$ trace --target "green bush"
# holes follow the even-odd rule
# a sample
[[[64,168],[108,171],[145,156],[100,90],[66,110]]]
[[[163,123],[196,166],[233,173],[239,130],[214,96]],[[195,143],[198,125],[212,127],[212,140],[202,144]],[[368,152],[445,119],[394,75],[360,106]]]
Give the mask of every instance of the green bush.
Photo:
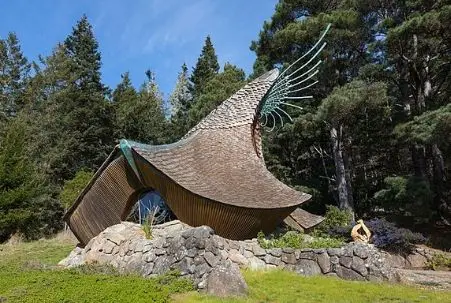
[[[27,144],[26,131],[27,125],[21,119],[17,118],[7,126],[5,135],[1,138],[0,147],[0,243],[9,239],[11,235],[17,234],[27,240],[31,239],[35,239],[54,232],[58,230],[62,227],[62,222],[61,217],[63,212],[51,188],[45,180],[45,176],[41,173],[36,165],[30,158],[27,153]]]
[[[330,205],[326,206],[325,220],[319,224],[313,231],[313,236],[330,237],[328,232],[335,228],[340,227],[344,227],[348,226],[351,222],[352,218],[352,213],[348,210],[341,210],[337,207]]]
[[[67,209],[73,204],[82,191],[87,185],[93,176],[93,172],[86,170],[81,170],[76,173],[74,178],[65,182],[62,190],[60,194],[60,199],[63,206]]]
[[[449,257],[441,253],[437,253],[433,254],[432,259],[427,262],[427,266],[429,269],[436,270],[440,270],[444,269],[447,270],[451,270],[451,257]]]
[[[279,236],[270,235],[266,238],[263,232],[259,232],[257,236],[258,243],[261,247],[266,249],[275,248],[293,248],[297,249],[306,248],[331,248],[340,247],[344,245],[344,241],[340,239],[336,238],[326,237],[316,237],[311,241],[306,241],[304,235],[298,232],[294,231],[289,231]]]
[[[345,243],[342,239],[338,238],[328,237],[317,237],[319,238],[314,238],[314,240],[310,243],[309,243],[307,247],[310,248],[316,249],[323,248],[337,248],[342,247]]]
[[[301,248],[304,241],[303,239],[303,235],[297,232],[293,231],[289,231],[284,234],[278,237],[271,235],[266,238],[263,232],[259,232],[257,236],[258,243],[261,247],[266,249],[273,248],[282,248],[286,247],[295,248]]]
[[[416,220],[420,223],[423,221],[428,221],[432,216],[431,206],[433,194],[428,181],[418,177],[412,176],[406,177],[397,176],[393,177],[386,177],[384,180],[385,188],[379,191],[374,194],[374,204],[378,205],[387,210],[403,215],[414,216]]]

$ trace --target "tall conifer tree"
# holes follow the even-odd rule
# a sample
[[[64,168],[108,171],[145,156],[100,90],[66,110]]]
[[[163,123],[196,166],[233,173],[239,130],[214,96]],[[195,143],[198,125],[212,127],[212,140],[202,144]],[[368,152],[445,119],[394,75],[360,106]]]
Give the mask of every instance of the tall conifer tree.
[[[40,144],[45,146],[44,152],[41,156],[47,172],[54,181],[61,184],[64,180],[71,179],[80,168],[96,169],[104,160],[114,145],[113,116],[112,106],[104,99],[106,90],[100,80],[101,57],[98,48],[91,26],[84,15],[63,44],[59,45],[52,56],[47,59],[43,75],[46,86],[42,108],[43,118],[40,122],[42,140]]]
[[[193,71],[190,79],[193,85],[192,92],[195,97],[201,94],[205,85],[214,75],[218,73],[219,69],[219,65],[215,51],[214,47],[211,41],[210,36],[207,36],[200,56]]]

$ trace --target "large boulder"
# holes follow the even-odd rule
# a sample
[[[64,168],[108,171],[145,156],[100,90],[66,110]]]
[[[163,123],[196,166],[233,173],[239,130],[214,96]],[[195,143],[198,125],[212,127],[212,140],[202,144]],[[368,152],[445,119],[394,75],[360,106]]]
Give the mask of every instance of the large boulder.
[[[248,287],[242,275],[238,266],[230,261],[227,261],[214,268],[208,277],[206,281],[206,292],[209,294],[221,297],[238,296],[243,296],[247,295],[248,291]]]

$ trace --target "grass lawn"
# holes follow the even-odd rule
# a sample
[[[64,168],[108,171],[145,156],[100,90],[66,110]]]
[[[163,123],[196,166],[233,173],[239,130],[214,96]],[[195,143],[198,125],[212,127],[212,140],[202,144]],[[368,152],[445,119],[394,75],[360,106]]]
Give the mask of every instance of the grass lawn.
[[[261,272],[248,271],[244,273],[250,289],[250,295],[247,299],[226,300],[205,296],[191,290],[190,283],[186,280],[167,276],[157,279],[144,279],[137,276],[123,276],[116,274],[108,275],[85,270],[63,270],[55,268],[55,264],[70,252],[74,244],[68,239],[57,238],[13,245],[0,245],[0,303],[23,302],[141,302],[205,302],[439,302],[443,303],[451,302],[451,293],[417,289],[396,285],[342,281],[338,279],[321,277],[309,278],[301,277],[295,274],[281,271]]]

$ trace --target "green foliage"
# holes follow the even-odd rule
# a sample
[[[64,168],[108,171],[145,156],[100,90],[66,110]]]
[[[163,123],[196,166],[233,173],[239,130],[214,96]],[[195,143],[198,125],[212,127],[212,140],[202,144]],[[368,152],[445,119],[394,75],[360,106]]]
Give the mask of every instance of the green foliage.
[[[43,301],[48,302],[151,302],[163,303],[171,301],[171,295],[194,290],[192,283],[189,279],[179,277],[176,272],[170,272],[157,278],[145,278],[135,275],[129,275],[119,274],[112,266],[98,265],[84,265],[80,267],[68,270],[60,269],[56,266],[57,262],[66,256],[74,248],[74,243],[65,241],[61,242],[58,238],[14,245],[6,245],[0,246],[0,293],[2,298],[6,298],[7,302],[18,302],[22,303]],[[31,266],[31,264],[39,264],[39,266]]]
[[[142,230],[144,231],[146,239],[151,239],[153,238],[152,233],[152,225],[149,219],[150,218],[146,218],[143,223],[142,226]]]
[[[18,112],[24,105],[23,95],[29,78],[30,66],[27,59],[22,53],[19,40],[15,33],[9,32],[6,39],[0,39],[0,122],[4,123],[6,119],[16,116]]]
[[[147,78],[138,93],[132,87],[127,73],[122,77],[122,81],[113,93],[113,99],[116,110],[116,124],[119,137],[129,139],[148,144],[161,144],[166,142],[166,122],[163,107],[163,100],[156,84],[153,72],[147,71]]]
[[[191,85],[188,76],[188,70],[187,65],[183,64],[181,73],[179,73],[175,87],[169,98],[169,101],[171,105],[171,120],[172,136],[171,141],[175,141],[179,139],[185,135],[189,130],[189,110],[191,107],[193,100],[193,96],[190,90]]]
[[[245,74],[243,70],[233,65],[226,63],[224,67],[224,71],[212,77],[205,85],[202,91],[195,100],[189,111],[190,125],[193,126],[210,113],[214,109],[238,90],[245,84]]]
[[[298,249],[305,248],[312,248],[316,249],[323,248],[337,248],[341,247],[345,244],[343,240],[336,238],[332,238],[327,236],[319,237],[315,237],[310,241],[306,241],[304,235],[298,232],[294,231],[289,231],[285,233],[277,236],[271,235],[266,238],[263,232],[259,232],[257,236],[258,243],[261,247],[266,249],[275,248],[294,248]]]
[[[76,173],[75,177],[71,180],[66,181],[60,194],[60,200],[63,206],[67,209],[73,204],[82,191],[88,184],[92,178],[94,174],[90,171],[85,170],[81,170]]]
[[[194,68],[190,79],[193,85],[192,88],[192,92],[193,96],[199,96],[204,90],[204,86],[218,73],[219,69],[219,65],[215,51],[214,47],[211,41],[210,36],[207,36],[200,56],[197,61],[196,65]]]
[[[418,220],[426,218],[429,219],[432,211],[431,205],[432,201],[432,192],[427,181],[422,178],[412,176],[410,177],[386,177],[384,180],[385,188],[375,193],[374,197],[375,201],[374,204],[390,210],[395,213],[413,216]]]
[[[265,136],[264,147],[267,166],[278,178],[294,187],[308,187],[321,202],[311,206],[311,210],[323,211],[321,204],[334,204],[351,208],[354,200],[354,208],[358,215],[367,214],[378,206],[372,196],[384,187],[384,178],[394,175],[423,177],[430,185],[433,213],[438,215],[429,217],[430,224],[439,216],[445,225],[451,221],[449,170],[451,166],[449,132],[451,128],[448,106],[450,98],[449,64],[450,60],[450,41],[447,36],[451,13],[451,7],[447,1],[440,1],[429,4],[421,1],[393,2],[285,0],[278,3],[270,21],[265,22],[257,40],[252,42],[251,48],[257,56],[254,66],[254,77],[277,66],[287,66],[309,49],[328,22],[333,25],[326,39],[327,45],[323,54],[324,63],[317,77],[319,82],[310,92],[316,99],[299,105],[303,107],[302,115],[295,119],[294,123]],[[290,115],[300,114],[296,111],[291,111]],[[386,209],[387,214],[392,210]]]
[[[200,302],[210,303],[229,302],[239,303],[262,302],[294,302],[298,303],[321,302],[335,302],[339,303],[356,302],[373,302],[377,303],[388,302],[446,302],[450,296],[448,291],[443,292],[423,289],[419,287],[406,286],[392,283],[378,283],[350,281],[319,276],[313,277],[304,277],[294,272],[278,270],[270,271],[254,271],[248,270],[243,272],[245,279],[249,287],[249,297],[224,299],[195,292],[175,296],[175,302],[185,303]]]
[[[314,227],[313,234],[317,236],[328,236],[330,231],[335,228],[348,226],[351,222],[352,218],[352,214],[347,210],[340,210],[337,206],[327,205],[326,208],[326,213],[324,217],[324,221],[320,223],[315,229]]]
[[[61,220],[62,210],[60,205],[53,198],[50,190],[37,170],[34,164],[29,158],[26,151],[26,126],[20,118],[16,118],[8,126],[5,136],[1,142],[0,153],[0,242],[7,240],[12,234],[17,233],[22,234],[26,239],[30,239],[38,237],[61,228]]]
[[[39,101],[37,105],[38,111],[32,111],[35,136],[36,140],[32,145],[33,153],[44,171],[54,183],[61,185],[66,180],[72,179],[79,170],[83,168],[94,170],[101,165],[114,146],[113,108],[105,98],[106,90],[100,80],[100,54],[91,26],[84,16],[76,25],[66,41],[55,49],[53,54],[44,60],[44,69],[39,74],[41,84],[34,93]]]
[[[446,255],[442,253],[434,253],[431,259],[427,262],[426,266],[430,269],[435,270],[451,270],[451,257]]]
[[[268,238],[270,239],[266,239],[264,234],[261,232],[258,233],[257,238],[260,246],[265,249],[274,248],[282,248],[286,247],[297,248],[301,248],[303,241],[303,235],[297,232],[293,231],[289,231],[276,238],[273,234]]]
[[[313,241],[307,245],[308,248],[318,249],[325,248],[339,248],[344,246],[345,244],[344,240],[341,239],[341,238],[337,238],[328,236],[326,237],[315,237]]]

